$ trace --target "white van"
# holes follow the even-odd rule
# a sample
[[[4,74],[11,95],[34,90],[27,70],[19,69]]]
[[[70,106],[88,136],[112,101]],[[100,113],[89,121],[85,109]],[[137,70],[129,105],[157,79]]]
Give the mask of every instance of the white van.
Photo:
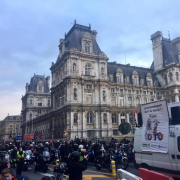
[[[179,174],[180,172],[180,126],[179,124],[177,125],[170,125],[169,128],[169,136],[168,153],[159,153],[143,151],[141,150],[142,136],[142,128],[137,128],[135,132],[134,142],[135,160],[135,166],[136,168],[141,167],[159,171],[163,171],[167,173]],[[178,105],[180,110],[180,102],[176,103],[172,103],[168,104],[168,106],[169,116],[173,123],[177,122],[172,120],[173,115],[172,112],[175,112],[174,118],[176,116],[177,118],[177,111],[179,111],[178,109]],[[179,117],[177,121],[180,121]]]

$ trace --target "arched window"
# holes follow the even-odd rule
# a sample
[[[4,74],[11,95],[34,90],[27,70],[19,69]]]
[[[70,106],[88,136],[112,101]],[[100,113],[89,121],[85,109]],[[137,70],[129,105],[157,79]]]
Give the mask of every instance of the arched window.
[[[176,80],[179,81],[179,74],[180,73],[176,72]]]
[[[85,51],[86,53],[90,53],[90,43],[86,42],[85,45]]]
[[[138,80],[136,76],[134,76],[134,80],[133,78],[134,82],[134,84],[138,85],[136,84],[138,84]]]
[[[112,116],[112,123],[117,123],[117,117],[116,113],[113,113]]]
[[[92,74],[91,69],[91,65],[90,64],[86,64],[85,69],[85,75],[91,75]]]
[[[130,113],[129,116],[130,123],[133,123],[134,120],[133,113]]]
[[[103,117],[104,123],[107,123],[107,114],[105,113],[104,112]]]
[[[106,93],[104,89],[103,91],[103,100],[105,103],[106,99]]]
[[[87,123],[92,123],[93,121],[93,116],[91,112],[90,112],[88,113],[87,114]]]
[[[104,67],[101,67],[101,75],[104,76]]]
[[[78,89],[74,88],[74,100],[77,100],[77,90]]]
[[[77,113],[74,113],[74,123],[77,123],[78,118]]]
[[[170,71],[169,76],[170,81],[173,81],[173,75]]]
[[[42,92],[42,86],[39,86],[39,92]]]
[[[73,63],[73,72],[76,72],[76,63]]]

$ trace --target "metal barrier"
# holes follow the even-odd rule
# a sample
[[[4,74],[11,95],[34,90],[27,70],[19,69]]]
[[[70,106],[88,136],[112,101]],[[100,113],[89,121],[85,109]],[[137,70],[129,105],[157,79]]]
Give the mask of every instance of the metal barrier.
[[[121,179],[125,180],[127,179],[130,180],[142,180],[140,177],[136,176],[135,175],[128,172],[122,169],[118,169],[117,172],[117,180],[123,180]]]

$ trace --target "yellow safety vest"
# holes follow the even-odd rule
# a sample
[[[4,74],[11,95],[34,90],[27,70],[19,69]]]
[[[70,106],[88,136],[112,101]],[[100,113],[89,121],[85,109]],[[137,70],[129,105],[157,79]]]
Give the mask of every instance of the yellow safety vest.
[[[17,155],[17,160],[21,159],[20,158],[20,157],[24,158],[25,154],[25,152],[24,150],[21,156],[18,150]]]

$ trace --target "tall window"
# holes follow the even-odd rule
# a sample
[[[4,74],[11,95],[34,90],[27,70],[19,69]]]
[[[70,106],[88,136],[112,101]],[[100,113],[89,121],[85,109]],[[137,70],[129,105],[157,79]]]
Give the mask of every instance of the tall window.
[[[30,99],[30,104],[32,104],[32,99]]]
[[[61,108],[62,105],[62,94],[60,93],[59,98],[59,102]]]
[[[90,64],[86,64],[85,69],[85,75],[92,75],[91,65]]]
[[[171,72],[170,71],[169,76],[170,81],[173,81],[173,76]]]
[[[77,123],[78,117],[76,112],[74,115],[74,123]]]
[[[77,64],[73,63],[73,72],[76,72],[76,65]]]
[[[86,53],[90,53],[90,43],[86,42],[85,45],[85,51]]]
[[[39,108],[38,110],[38,114],[41,114],[41,110]]]
[[[121,123],[124,122],[125,122],[125,114],[123,112],[121,115]]]
[[[133,81],[134,79],[134,84],[136,84],[137,86],[138,82],[137,77],[135,75],[134,77]]]
[[[105,113],[104,112],[103,117],[104,123],[107,123],[107,114]]]
[[[74,88],[74,100],[77,100],[77,90],[78,89]]]
[[[101,67],[101,75],[104,76],[104,67]]]
[[[179,81],[179,74],[180,73],[176,72],[176,80]]]
[[[30,119],[32,119],[32,113],[30,113]]]
[[[50,100],[48,100],[48,106],[50,106]]]
[[[38,106],[42,106],[42,99],[38,99]]]
[[[86,104],[92,104],[92,94],[91,93],[87,93],[86,96]]]
[[[42,86],[39,86],[39,92],[42,92]]]
[[[128,97],[128,105],[131,106],[132,106],[132,97]]]
[[[112,123],[117,123],[117,117],[116,113],[113,113],[112,116]]]
[[[165,85],[167,85],[167,76],[165,75],[164,77]]]
[[[136,104],[139,105],[140,104],[140,100],[138,96],[136,99]]]
[[[106,99],[106,93],[104,89],[103,91],[103,100],[105,103]]]
[[[87,114],[87,123],[92,123],[93,121],[93,116],[91,112],[90,112],[88,113]]]

